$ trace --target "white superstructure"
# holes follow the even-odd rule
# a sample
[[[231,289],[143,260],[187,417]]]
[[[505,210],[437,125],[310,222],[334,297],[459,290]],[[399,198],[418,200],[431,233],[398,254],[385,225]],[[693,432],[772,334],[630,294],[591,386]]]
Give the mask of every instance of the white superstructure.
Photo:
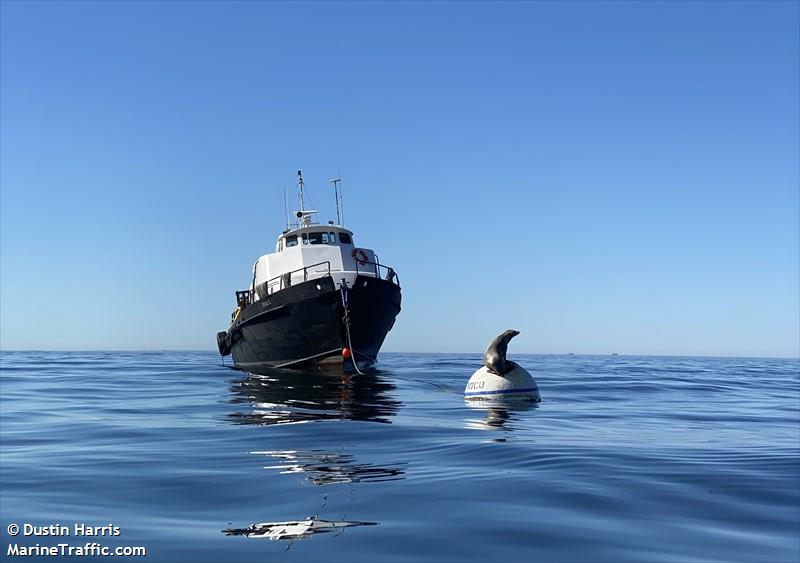
[[[351,287],[357,274],[372,276],[377,276],[376,257],[374,251],[354,246],[352,231],[339,226],[311,224],[287,231],[278,238],[275,252],[261,256],[253,266],[254,282],[254,289],[267,282],[267,294],[310,279],[330,275],[338,287],[343,280]],[[254,300],[258,300],[259,296],[255,294]]]
[[[303,209],[303,179],[298,171],[298,182],[301,210],[296,213],[298,223],[292,228],[285,230],[277,239],[275,252],[261,256],[253,266],[253,278],[250,291],[252,301],[256,301],[275,292],[308,280],[330,275],[337,287],[344,283],[351,288],[357,275],[376,277],[380,276],[380,268],[377,257],[373,250],[354,246],[353,232],[340,225],[314,223],[313,216],[318,212]],[[337,191],[337,217],[338,213],[338,195]]]

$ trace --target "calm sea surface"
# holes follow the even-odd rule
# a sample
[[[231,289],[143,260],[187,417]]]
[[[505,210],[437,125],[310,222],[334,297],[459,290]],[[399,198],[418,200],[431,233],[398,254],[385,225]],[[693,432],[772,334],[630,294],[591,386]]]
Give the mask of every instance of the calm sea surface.
[[[225,368],[214,353],[3,353],[0,386],[0,536],[3,561],[10,545],[82,545],[92,540],[106,546],[146,546],[146,561],[747,561],[797,562],[800,558],[800,361],[788,360],[510,355],[534,374],[544,399],[540,405],[480,408],[466,404],[461,393],[469,376],[481,363],[478,355],[383,354],[376,372],[365,377],[284,372],[251,375]],[[117,537],[8,536],[9,524],[82,524],[119,526]]]

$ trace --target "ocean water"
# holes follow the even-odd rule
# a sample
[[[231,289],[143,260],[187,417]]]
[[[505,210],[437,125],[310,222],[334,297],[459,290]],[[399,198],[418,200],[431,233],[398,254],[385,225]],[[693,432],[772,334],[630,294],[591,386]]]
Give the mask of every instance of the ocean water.
[[[0,558],[9,561],[8,546],[104,545],[145,547],[148,555],[125,560],[162,561],[696,561],[797,562],[800,558],[800,364],[798,360],[510,355],[535,376],[543,398],[542,403],[484,407],[466,405],[462,393],[468,377],[481,363],[479,355],[383,354],[375,371],[365,376],[285,372],[252,375],[223,367],[214,353],[71,353],[15,352],[2,354],[0,385]],[[75,536],[75,524],[117,526],[118,536]],[[70,536],[24,535],[24,526],[66,525]],[[12,523],[23,529],[17,537],[8,535]]]

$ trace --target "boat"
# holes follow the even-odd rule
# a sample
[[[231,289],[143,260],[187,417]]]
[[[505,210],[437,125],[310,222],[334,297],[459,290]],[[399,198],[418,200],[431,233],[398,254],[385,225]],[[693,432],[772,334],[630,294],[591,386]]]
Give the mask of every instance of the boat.
[[[274,252],[259,257],[254,264],[249,288],[235,291],[236,303],[228,329],[217,333],[218,350],[222,356],[232,355],[235,368],[250,371],[273,368],[305,369],[309,367],[340,367],[345,371],[359,373],[375,364],[379,352],[401,309],[401,289],[399,277],[394,268],[381,264],[374,250],[356,245],[353,232],[342,225],[340,210],[339,177],[332,180],[336,202],[337,220],[321,224],[313,220],[318,211],[305,209],[305,188],[302,172],[298,170],[297,181],[300,208],[294,215],[296,222],[286,227],[278,237]]]

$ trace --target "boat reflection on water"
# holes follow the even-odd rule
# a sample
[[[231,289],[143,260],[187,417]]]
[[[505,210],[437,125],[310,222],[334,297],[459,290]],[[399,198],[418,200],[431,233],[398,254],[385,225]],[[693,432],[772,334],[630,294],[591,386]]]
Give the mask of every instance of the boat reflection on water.
[[[355,376],[343,373],[305,372],[286,370],[268,370],[257,373],[249,373],[245,379],[234,383],[232,390],[234,396],[231,402],[250,405],[250,411],[230,414],[231,421],[237,424],[271,425],[334,420],[350,420],[389,423],[391,417],[397,413],[402,404],[390,395],[397,388],[379,374],[371,373]]]
[[[374,372],[356,376],[339,372],[304,372],[289,370],[270,369],[248,374],[244,378],[233,382],[231,403],[247,407],[229,415],[230,421],[235,424],[265,426],[344,420],[365,421],[389,424],[403,404],[392,397],[396,387],[378,373]],[[263,469],[276,470],[281,474],[301,474],[310,483],[322,487],[365,482],[379,482],[403,479],[406,463],[378,465],[359,461],[342,447],[332,450],[311,449],[254,451],[250,454],[266,456],[272,462]],[[294,540],[310,538],[314,534],[335,532],[340,534],[346,528],[361,526],[375,526],[378,522],[326,519],[313,515],[301,520],[285,522],[261,522],[242,528],[229,528],[222,530],[225,535],[267,539],[274,541],[286,540],[291,544]],[[328,493],[323,493],[321,503],[329,512],[332,508],[328,503]]]
[[[331,452],[319,450],[309,451],[256,451],[251,453],[270,457],[279,461],[276,465],[265,466],[265,469],[277,469],[283,474],[304,474],[307,480],[316,485],[326,485],[365,482],[380,482],[404,479],[405,463],[397,464],[387,467],[378,466],[367,463],[357,463],[352,455],[342,452]]]

